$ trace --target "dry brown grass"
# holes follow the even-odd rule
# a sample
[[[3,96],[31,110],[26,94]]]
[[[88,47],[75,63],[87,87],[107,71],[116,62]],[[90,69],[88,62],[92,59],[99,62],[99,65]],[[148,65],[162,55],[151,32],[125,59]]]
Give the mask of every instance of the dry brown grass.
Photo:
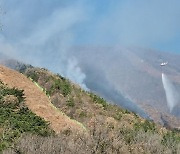
[[[107,105],[106,109],[102,104],[93,101],[89,93],[83,91],[78,87],[72,84],[72,90],[70,94],[66,96],[62,95],[61,91],[55,90],[51,95],[51,100],[54,105],[69,116],[81,122],[86,126],[87,130],[87,134],[79,133],[68,128],[61,131],[61,133],[55,136],[46,137],[42,137],[34,135],[28,134],[24,134],[19,141],[15,144],[14,149],[15,151],[20,153],[35,154],[50,154],[48,153],[57,154],[61,153],[64,154],[69,154],[73,153],[84,154],[98,154],[102,153],[107,154],[141,154],[139,153],[148,154],[175,153],[179,153],[180,145],[176,143],[172,140],[167,140],[166,145],[162,143],[163,139],[163,135],[169,131],[165,129],[161,130],[159,125],[155,130],[150,126],[153,126],[152,123],[145,123],[145,120],[134,114],[126,111],[114,105]],[[38,81],[41,87],[48,90],[53,83],[54,79],[57,79],[58,77],[50,73],[46,74],[46,70],[40,70],[36,69],[37,73],[40,77]],[[9,149],[6,153],[13,153],[14,151]],[[44,106],[40,106],[43,113]],[[149,130],[143,130],[147,128],[146,126],[150,127]],[[68,104],[70,99],[72,104]]]
[[[58,111],[50,102],[49,98],[45,95],[43,91],[37,87],[34,83],[25,76],[24,75],[3,66],[0,66],[0,80],[1,80],[10,87],[15,87],[19,89],[23,89],[25,94],[26,100],[25,102],[29,109],[37,115],[50,122],[50,125],[53,130],[58,133],[62,131],[63,130],[69,129],[69,128],[73,130],[79,130],[77,131],[83,130],[81,124],[80,126],[77,122],[73,121],[65,115]]]
[[[42,137],[34,135],[27,134],[23,135],[19,142],[15,146],[15,151],[8,149],[4,154],[14,154],[14,151],[19,152],[19,153],[34,154],[70,154],[74,153],[83,154],[101,154],[99,153],[108,154],[170,154],[174,152],[178,154],[180,145],[177,145],[177,147],[174,147],[165,146],[161,144],[162,136],[156,133],[149,132],[145,132],[141,130],[137,132],[131,132],[134,137],[132,137],[130,143],[127,143],[126,136],[127,135],[120,131],[115,122],[109,123],[110,119],[106,119],[105,123],[101,116],[91,120],[91,125],[89,126],[90,136],[76,133],[75,132],[71,132],[67,130],[60,134],[55,136],[46,137]],[[173,150],[176,148],[176,151]]]

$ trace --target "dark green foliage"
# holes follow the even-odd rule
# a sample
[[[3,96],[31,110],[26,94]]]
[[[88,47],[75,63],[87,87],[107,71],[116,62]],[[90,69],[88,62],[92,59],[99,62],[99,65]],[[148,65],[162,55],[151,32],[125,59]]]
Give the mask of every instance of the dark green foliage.
[[[156,128],[154,122],[150,122],[152,121],[145,120],[145,121],[140,123],[139,121],[139,123],[135,123],[134,125],[134,129],[136,130],[140,130],[141,129],[145,131],[145,132],[150,131],[154,132],[155,130],[156,132]]]
[[[174,149],[173,150],[173,153],[177,153],[177,149],[176,144],[177,146],[180,142],[180,136],[177,132],[171,131],[173,132],[170,131],[168,132],[167,133],[163,135],[162,144],[167,147],[170,148]]]
[[[14,109],[18,107],[19,106],[21,102],[23,102],[25,98],[24,97],[23,90],[19,90],[15,88],[9,88],[4,86],[3,83],[1,83],[0,88],[0,107],[2,107],[6,108],[6,107]],[[8,95],[12,95],[15,96],[18,100],[18,102],[14,103],[8,103],[8,104],[4,102],[3,98]]]
[[[108,103],[102,98],[92,93],[90,93],[90,97],[92,98],[93,102],[98,103],[96,104],[101,104],[104,108],[105,110],[108,106]]]
[[[132,112],[135,117],[138,118],[138,115],[134,112]]]
[[[28,68],[33,68],[33,66],[32,65],[24,64],[20,62],[18,62],[10,67],[12,67],[12,68],[20,72],[20,73],[24,73]]]
[[[63,77],[59,74],[57,74],[57,77],[64,81],[67,79]]]
[[[129,144],[132,142],[133,142],[134,139],[137,134],[137,131],[136,131],[129,129],[123,129],[123,127],[120,131],[120,133],[123,137],[126,143]]]
[[[67,106],[72,107],[76,106],[75,105],[73,98],[71,98],[67,100]]]
[[[38,82],[38,81],[40,77],[40,76],[44,75],[44,78],[46,83],[48,82],[52,82],[52,84],[51,88],[47,89],[46,90],[46,94],[50,96],[55,93],[55,92],[60,91],[61,94],[65,97],[71,93],[72,89],[70,82],[63,77],[58,74],[57,77],[52,76],[48,76],[48,78],[44,73],[40,72],[36,71],[38,70],[30,70],[25,73],[27,77],[31,78],[33,81]],[[42,69],[41,70],[46,71],[48,70],[44,68],[40,68]]]
[[[134,124],[134,128],[132,129],[126,129],[128,128],[122,129],[120,131],[120,135],[121,133],[123,137],[127,144],[132,144],[130,143],[135,142],[136,138],[139,134],[139,132],[143,131],[141,132],[145,134],[148,132],[155,133],[156,133],[156,128],[154,123],[150,121],[146,120],[143,122],[139,122]]]
[[[19,103],[25,100],[24,99],[23,95],[24,97],[23,90],[19,90],[16,88],[5,88],[5,89],[2,87],[1,86],[0,93],[0,98],[2,98],[4,96],[9,95],[13,95],[18,98]]]
[[[66,96],[71,93],[71,87],[68,81],[64,80],[56,79],[54,82],[54,88],[60,90],[64,96]]]
[[[177,133],[172,131],[171,133],[169,130],[169,132],[163,135],[162,145],[163,143],[165,146],[169,146],[169,143],[174,144],[172,143],[177,143],[175,144],[180,143],[180,137]],[[172,146],[171,144],[170,146]]]
[[[38,82],[39,77],[37,73],[34,71],[33,72],[29,72],[27,73],[27,77],[31,78],[33,81]]]
[[[18,68],[15,69],[17,70],[21,73],[23,73],[27,70],[25,69],[32,68],[34,67],[32,65],[20,64]]]
[[[79,115],[80,118],[85,117],[87,117],[87,113],[83,111],[81,111]]]
[[[125,108],[122,112],[124,113],[122,114],[131,114],[129,113],[131,112],[126,109]]]
[[[23,104],[24,98],[23,90],[19,90],[15,88],[10,89],[5,86],[1,84],[0,91],[0,127],[3,131],[0,134],[1,139],[0,140],[0,151],[1,151],[6,148],[13,144],[21,135],[22,133],[26,133],[27,132],[44,136],[50,135],[51,131],[48,127],[49,124],[39,117],[37,116],[33,113]],[[3,98],[8,95],[13,95],[18,99],[17,103],[8,104],[3,102]]]
[[[70,83],[66,80],[56,79],[51,79],[53,80],[53,84],[49,90],[47,90],[47,94],[50,95],[52,95],[54,92],[59,91],[63,94],[64,98],[65,97],[70,94],[72,90],[71,87]]]

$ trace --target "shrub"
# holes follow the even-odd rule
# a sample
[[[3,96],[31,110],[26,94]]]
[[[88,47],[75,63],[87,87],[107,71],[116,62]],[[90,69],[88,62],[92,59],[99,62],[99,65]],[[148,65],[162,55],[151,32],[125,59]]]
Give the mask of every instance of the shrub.
[[[87,117],[87,113],[83,111],[81,111],[79,115],[80,118],[85,117]]]
[[[131,114],[129,113],[131,112],[126,109],[125,108],[122,112],[124,113],[122,114]]]
[[[1,98],[0,101],[0,128],[4,129],[0,133],[1,138],[0,143],[0,152],[6,148],[12,145],[21,135],[23,133],[27,132],[40,135],[43,136],[47,136],[51,134],[52,132],[48,127],[49,124],[45,121],[33,113],[23,104],[24,98],[23,90],[19,90],[15,88],[11,89],[1,85],[0,94]],[[3,103],[3,98],[8,95],[13,95],[18,98],[18,103],[7,104]]]
[[[121,128],[120,130],[120,134],[123,136],[124,140],[127,144],[131,144],[129,143],[133,142],[134,139],[136,135],[136,131],[129,129],[125,128],[127,129]]]
[[[146,120],[143,122],[135,123],[134,126],[135,131],[136,130],[140,130],[141,129],[145,131],[145,132],[150,131],[154,132],[155,130],[156,132],[156,128],[154,123],[150,121]]]
[[[167,133],[163,135],[163,138],[161,142],[162,144],[170,149],[173,149],[173,153],[177,153],[177,147],[179,143],[180,145],[180,137],[177,133],[172,131],[171,133],[170,131],[168,132]]]
[[[72,90],[71,87],[70,83],[66,80],[54,79],[53,78],[53,82],[54,82],[50,89],[51,90],[47,90],[47,94],[50,95],[52,95],[55,91],[59,90],[60,92],[61,93],[62,93],[64,97],[65,97],[70,94]]]
[[[105,110],[108,106],[108,103],[102,98],[92,93],[90,93],[90,97],[92,98],[93,102],[98,103],[96,104],[101,104],[104,108]]]
[[[55,86],[54,84],[55,88],[56,89],[60,90],[63,95],[66,96],[71,93],[71,87],[69,82],[65,80],[62,80],[59,79],[55,80]]]
[[[66,102],[68,103],[66,105],[70,107],[74,107],[75,105],[73,98],[68,99]]]
[[[33,81],[38,82],[39,77],[37,73],[34,71],[33,72],[29,72],[27,73],[27,77],[31,78]]]

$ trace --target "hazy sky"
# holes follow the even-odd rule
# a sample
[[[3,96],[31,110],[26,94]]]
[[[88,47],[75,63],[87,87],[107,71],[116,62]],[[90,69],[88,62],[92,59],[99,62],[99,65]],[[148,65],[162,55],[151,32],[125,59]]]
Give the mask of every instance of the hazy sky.
[[[43,41],[52,35],[58,35],[61,30],[61,39],[68,36],[71,41],[64,41],[68,44],[113,45],[132,45],[158,49],[168,51],[180,52],[180,1],[178,0],[75,0],[24,0],[26,1],[18,0],[1,0],[2,8],[6,13],[2,18],[3,27],[4,31],[0,33],[5,41],[13,43],[24,40],[27,41],[31,39],[39,39]],[[38,32],[40,34],[34,34]]]

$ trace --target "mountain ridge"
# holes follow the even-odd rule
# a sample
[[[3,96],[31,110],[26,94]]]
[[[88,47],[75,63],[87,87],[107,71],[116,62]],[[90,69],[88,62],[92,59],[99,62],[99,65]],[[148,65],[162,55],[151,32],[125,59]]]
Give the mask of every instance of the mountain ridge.
[[[26,104],[30,110],[34,112],[37,115],[41,117],[50,123],[51,128],[57,133],[64,130],[68,128],[71,129],[78,130],[82,129],[80,125],[74,121],[71,120],[62,113],[55,108],[50,102],[50,100],[44,93],[41,89],[37,88],[37,85],[36,85],[29,79],[23,75],[13,70],[7,68],[3,66],[0,66],[0,80],[4,83],[13,88],[14,87],[19,89],[23,89],[26,99]]]
[[[32,85],[36,89],[44,95],[46,94],[47,102],[45,103],[51,103],[59,110],[64,113],[69,117],[83,124],[87,131],[74,131],[74,129],[67,128],[56,135],[52,135],[45,137],[41,137],[37,135],[23,133],[15,143],[12,142],[13,148],[8,149],[3,153],[16,153],[16,151],[24,153],[65,153],[69,152],[72,153],[76,152],[84,154],[85,153],[91,154],[92,153],[142,153],[147,152],[152,153],[177,152],[179,151],[178,147],[180,139],[180,135],[177,130],[168,130],[160,125],[157,125],[151,121],[144,119],[133,113],[114,105],[108,103],[102,98],[90,92],[87,92],[81,89],[77,85],[72,83],[68,80],[58,74],[53,74],[46,69],[42,68],[28,67],[23,70],[26,77],[21,74],[17,75],[20,79],[16,80],[12,79],[6,81],[13,85],[12,80],[14,81],[14,84],[22,84],[20,75],[27,79],[29,84],[27,87]],[[9,77],[13,78],[14,75],[12,75],[14,71],[7,69],[9,73]],[[2,67],[1,68],[0,78],[4,79]],[[38,96],[37,98],[40,103],[42,98]],[[35,84],[36,82],[44,91],[44,92]],[[34,81],[33,82],[29,80],[30,78]],[[58,121],[55,121],[57,126]],[[31,98],[32,96],[27,96]],[[148,142],[151,144],[146,144]]]
[[[180,54],[173,54],[166,52],[162,52],[154,50],[140,48],[134,47],[124,48],[119,46],[117,47],[79,47],[70,49],[71,51],[76,53],[79,62],[79,66],[81,66],[82,70],[86,75],[85,83],[91,82],[91,90],[95,90],[99,94],[97,81],[101,81],[101,85],[108,83],[113,87],[115,91],[118,91],[130,99],[134,103],[138,105],[143,109],[151,116],[152,112],[150,113],[145,106],[150,106],[163,113],[167,113],[171,116],[175,116],[178,122],[179,118],[177,112],[170,113],[169,109],[168,109],[166,97],[161,78],[163,72],[165,73],[175,86],[178,92],[180,91],[180,76],[179,69],[180,61],[179,63]],[[169,61],[168,65],[162,68],[160,65],[164,61]],[[160,116],[156,117],[152,115],[155,119],[154,120],[160,119]],[[111,89],[107,92],[111,95]],[[115,103],[121,105],[117,100]],[[103,76],[98,76],[99,72]],[[85,50],[87,54],[83,54]],[[175,108],[179,108],[179,104]],[[97,80],[92,80],[95,78]],[[180,122],[178,126],[180,126]]]

